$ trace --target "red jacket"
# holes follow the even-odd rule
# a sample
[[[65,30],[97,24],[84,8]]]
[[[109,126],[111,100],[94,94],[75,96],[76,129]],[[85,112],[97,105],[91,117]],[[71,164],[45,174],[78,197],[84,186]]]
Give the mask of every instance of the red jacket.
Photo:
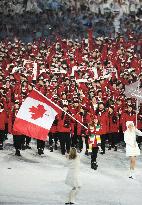
[[[109,124],[108,119],[108,113],[105,111],[97,113],[96,114],[100,123],[100,127],[101,125],[99,132],[100,135],[108,133],[109,129],[108,131]]]
[[[140,113],[139,112],[137,119],[138,117],[137,124],[137,128],[141,130],[142,128],[142,114]]]
[[[75,107],[77,108],[70,106],[69,110],[70,110],[72,116],[74,117],[79,111],[79,107]],[[72,120],[71,123],[71,134],[74,135],[74,133],[75,127],[77,122],[74,120]]]
[[[89,114],[85,114],[84,117],[79,113],[78,113],[73,117],[76,119],[84,125],[88,127],[89,121],[90,123],[91,118]],[[78,123],[77,124],[77,135],[86,135],[87,133],[87,129],[83,127],[83,126]]]
[[[62,113],[57,115],[58,123],[57,128],[57,132],[62,132],[69,133],[71,130],[71,119],[68,115],[63,112]]]
[[[122,130],[125,131],[126,131],[126,122],[129,121],[133,121],[136,126],[136,114],[134,113],[130,113],[126,112],[122,114],[120,119],[120,123],[122,126]]]
[[[56,116],[55,119],[50,129],[50,133],[57,133],[57,130],[58,120]]]
[[[12,112],[12,110],[9,114],[8,123],[8,132],[12,134],[13,135],[22,135],[22,134],[16,131],[14,131],[13,126],[16,115],[16,114],[18,111],[17,112],[15,111]]]
[[[113,113],[111,114],[108,113],[108,125],[109,123],[108,129],[108,133],[114,133],[119,132],[119,120],[117,115]]]
[[[0,112],[0,130],[5,130],[5,125],[7,122],[7,115],[5,110],[4,110]]]

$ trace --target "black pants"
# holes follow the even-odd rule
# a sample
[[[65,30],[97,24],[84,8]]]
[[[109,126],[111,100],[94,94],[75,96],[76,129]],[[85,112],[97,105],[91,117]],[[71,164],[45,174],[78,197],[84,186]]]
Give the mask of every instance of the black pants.
[[[96,162],[98,150],[98,147],[92,147],[91,159],[91,163],[92,163]]]
[[[83,148],[83,136],[85,139],[86,150],[90,149],[89,148],[88,140],[88,136],[87,135],[85,136],[78,135],[79,146],[79,150],[82,150]]]
[[[23,135],[13,135],[13,137],[14,145],[15,149],[21,150],[22,146],[25,142],[25,136]]]
[[[45,141],[37,139],[37,149],[41,149],[44,150],[45,146]]]
[[[71,146],[73,147],[77,147],[78,144],[77,135],[73,135],[71,138]]]
[[[67,152],[68,154],[70,149],[71,143],[70,133],[66,133],[64,132],[60,133],[62,132],[58,133],[58,135],[60,143],[61,149],[61,153],[64,155],[67,150]]]
[[[118,133],[116,132],[114,133],[110,133],[108,134],[108,138],[109,146],[113,147],[117,146],[118,140]]]
[[[5,136],[5,130],[0,130],[0,147],[3,147],[3,143]]]
[[[88,138],[89,138],[86,134],[85,138],[85,142],[86,150],[90,149],[89,148],[89,147]]]
[[[73,147],[77,147],[78,145],[78,136],[74,134],[71,139],[71,146]]]
[[[49,143],[50,147],[54,147],[53,146],[54,141],[56,145],[57,144],[58,138],[58,134],[56,133],[49,133]]]
[[[7,139],[8,129],[8,124],[6,122],[5,127],[5,135],[4,140]]]
[[[71,139],[71,146],[73,147],[77,147],[78,146],[78,142],[77,129],[77,123],[75,123],[74,128],[74,134]]]
[[[118,143],[125,141],[124,140],[124,134],[122,129],[122,125],[121,127],[120,125],[119,130]]]
[[[27,137],[26,135],[26,145],[29,145],[31,141],[31,137]]]
[[[139,146],[139,149],[142,143],[142,137],[141,136],[137,136],[137,142]],[[139,130],[142,131],[142,129]]]
[[[102,134],[101,136],[100,134],[101,142],[101,148],[104,154],[105,152],[105,146],[107,138],[107,134]]]

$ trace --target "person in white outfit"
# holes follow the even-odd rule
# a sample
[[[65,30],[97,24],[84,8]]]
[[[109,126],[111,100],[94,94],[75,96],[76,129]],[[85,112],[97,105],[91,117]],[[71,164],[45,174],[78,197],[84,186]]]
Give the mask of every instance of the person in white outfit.
[[[135,174],[134,172],[136,164],[136,156],[140,155],[140,150],[137,143],[136,139],[136,135],[141,136],[142,136],[142,132],[135,127],[133,121],[127,121],[126,124],[127,129],[124,133],[124,140],[126,144],[126,156],[130,157],[130,171],[129,178],[135,179]]]
[[[65,180],[65,184],[66,184],[72,188],[70,192],[69,193],[67,202],[64,204],[75,204],[75,198],[77,194],[80,189],[79,172],[80,174],[80,157],[78,153],[77,155],[77,151],[76,148],[72,147],[70,150],[68,157],[67,155],[69,169]]]

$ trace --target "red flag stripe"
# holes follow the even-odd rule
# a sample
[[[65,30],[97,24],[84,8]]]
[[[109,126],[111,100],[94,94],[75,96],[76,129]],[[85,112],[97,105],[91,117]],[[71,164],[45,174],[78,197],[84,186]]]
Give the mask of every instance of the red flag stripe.
[[[46,141],[49,131],[50,130],[45,129],[42,127],[29,122],[18,118],[16,118],[14,124],[14,129],[13,127],[14,131],[15,131],[19,132],[27,136],[28,136],[41,140]]]

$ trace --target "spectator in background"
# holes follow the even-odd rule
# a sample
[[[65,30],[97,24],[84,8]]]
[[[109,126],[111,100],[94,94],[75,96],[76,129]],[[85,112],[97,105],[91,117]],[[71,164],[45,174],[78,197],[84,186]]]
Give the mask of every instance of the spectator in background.
[[[1,18],[1,40],[5,35],[11,40],[15,34],[17,37],[22,38],[25,42],[29,41],[33,41],[35,37],[47,37],[52,40],[55,40],[54,34],[57,33],[66,38],[78,39],[81,40],[83,35],[86,36],[86,29],[91,27],[95,29],[94,35],[112,36],[112,37],[116,36],[118,32],[123,34],[130,30],[136,33],[141,33],[141,23],[140,18],[141,12],[140,8],[140,3],[132,1],[125,2],[121,1],[104,1],[84,1],[81,3],[75,1],[71,1],[67,3],[64,1],[48,1],[24,0],[20,0],[17,2],[13,1],[9,2],[3,1],[1,3],[1,10],[0,14]],[[129,14],[128,7],[129,9],[128,3],[134,5],[136,11]],[[138,16],[134,19],[133,13]],[[39,31],[37,33],[36,31],[38,27]],[[121,23],[121,31],[120,28],[120,21]],[[23,34],[23,27],[25,31]]]
[[[25,11],[27,7],[27,4],[28,0],[23,0],[23,5]]]
[[[26,10],[27,11],[38,13],[42,12],[42,10],[38,7],[37,2],[36,0],[28,0]]]

